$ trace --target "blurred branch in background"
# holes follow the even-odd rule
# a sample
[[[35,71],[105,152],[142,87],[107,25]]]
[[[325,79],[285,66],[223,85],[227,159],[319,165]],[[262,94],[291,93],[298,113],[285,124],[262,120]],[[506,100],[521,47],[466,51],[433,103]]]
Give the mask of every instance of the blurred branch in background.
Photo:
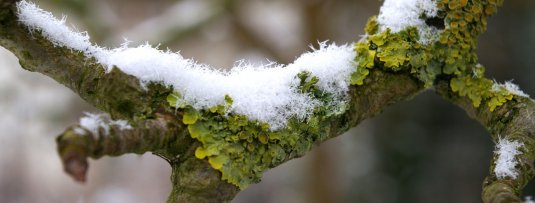
[[[150,44],[159,44],[163,47],[168,47],[168,45],[181,40],[188,35],[194,35],[199,33],[201,29],[221,18],[226,12],[226,5],[232,2],[229,0],[216,1],[202,0],[195,1],[191,0],[183,0],[175,3],[165,10],[159,15],[145,20],[133,27],[123,32],[120,36],[128,36],[128,40],[138,43],[146,41]]]
[[[358,135],[345,135],[330,141],[305,157],[268,172],[261,183],[253,186],[240,194],[234,202],[310,202],[316,200],[341,202],[479,202],[480,182],[488,171],[487,166],[491,156],[492,144],[481,127],[465,117],[464,113],[429,93],[420,96],[410,103],[402,103],[391,108],[378,118],[357,129]],[[47,9],[69,11],[69,22],[82,21],[74,24],[87,26],[79,30],[88,30],[95,41],[100,44],[116,46],[123,42],[122,36],[138,44],[146,41],[176,50],[182,50],[183,55],[226,68],[237,59],[246,56],[254,63],[262,63],[266,58],[286,63],[316,40],[330,39],[340,43],[356,41],[367,17],[377,12],[379,2],[375,0],[361,1],[262,1],[258,0],[200,1],[189,0],[127,1],[42,0]],[[0,143],[3,155],[0,161],[0,202],[7,202],[145,202],[163,202],[169,190],[168,179],[170,175],[167,164],[145,155],[141,159],[134,156],[102,160],[93,164],[89,186],[75,186],[60,170],[60,161],[55,155],[52,137],[63,130],[62,123],[75,122],[82,111],[96,111],[71,93],[48,79],[24,72],[13,65],[1,64],[0,69],[0,109],[2,109]],[[500,81],[514,79],[529,95],[535,95],[535,84],[533,80],[535,60],[531,55],[535,42],[535,1],[507,1],[498,15],[490,19],[488,33],[482,36],[480,51],[481,62],[487,65],[490,75]],[[2,53],[0,63],[16,63],[10,54]],[[526,190],[527,195],[535,195],[535,186],[531,185]],[[20,123],[31,123],[27,129],[21,130]],[[334,191],[342,185],[350,185],[344,191]],[[10,153],[17,154],[17,159],[11,158]],[[43,183],[47,183],[47,188],[39,187]],[[352,147],[341,148],[342,143]]]

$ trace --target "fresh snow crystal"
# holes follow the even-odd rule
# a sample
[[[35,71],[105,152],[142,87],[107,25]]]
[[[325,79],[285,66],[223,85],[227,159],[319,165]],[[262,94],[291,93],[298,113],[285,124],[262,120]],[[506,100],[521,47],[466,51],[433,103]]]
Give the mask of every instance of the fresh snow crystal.
[[[510,141],[504,138],[500,139],[496,147],[498,149],[494,152],[499,156],[495,163],[496,165],[494,170],[495,174],[499,179],[503,179],[507,177],[511,178],[516,179],[518,175],[518,171],[514,168],[518,164],[515,157],[522,153],[517,149],[523,146],[523,144],[517,141]]]
[[[420,43],[427,44],[435,40],[438,31],[436,28],[429,26],[425,23],[425,19],[420,17],[424,15],[428,18],[437,16],[438,8],[435,0],[385,0],[381,8],[377,19],[379,24],[380,31],[382,32],[389,28],[392,32],[396,33],[409,27],[415,27],[418,29],[420,38]]]

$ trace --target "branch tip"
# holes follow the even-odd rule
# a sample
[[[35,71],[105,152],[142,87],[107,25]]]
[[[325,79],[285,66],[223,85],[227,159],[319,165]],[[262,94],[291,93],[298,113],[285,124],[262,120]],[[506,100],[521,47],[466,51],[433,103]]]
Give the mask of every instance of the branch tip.
[[[88,164],[87,159],[74,156],[70,157],[68,157],[63,159],[64,171],[69,175],[76,181],[82,183],[86,182],[86,176],[88,168]]]

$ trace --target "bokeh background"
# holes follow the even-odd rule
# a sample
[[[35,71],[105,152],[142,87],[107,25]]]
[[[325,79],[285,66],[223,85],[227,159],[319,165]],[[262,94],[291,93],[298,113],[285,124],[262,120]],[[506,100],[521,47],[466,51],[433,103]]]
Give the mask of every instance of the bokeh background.
[[[466,203],[480,202],[481,183],[487,173],[494,146],[485,129],[467,117],[463,111],[443,100],[432,92],[426,92],[409,102],[402,102],[387,109],[380,115],[363,123],[349,132],[318,146],[304,157],[284,164],[265,173],[262,182],[251,186],[236,197],[235,203],[324,202],[399,203],[403,202]],[[216,67],[231,67],[235,61],[242,59],[255,63],[265,63],[269,60],[287,64],[319,41],[329,40],[338,43],[350,43],[359,39],[367,18],[377,13],[381,2],[376,0],[115,0],[43,0],[36,3],[58,16],[67,15],[69,24],[75,25],[78,30],[89,32],[93,41],[104,46],[117,47],[127,39],[134,45],[146,42],[176,51],[185,56]],[[56,152],[54,138],[68,126],[75,123],[84,112],[99,112],[69,90],[43,75],[28,72],[20,68],[15,57],[0,47],[0,202],[11,203],[132,203],[165,202],[170,189],[170,168],[166,162],[151,154],[125,156],[92,160],[87,183],[82,185],[74,182],[64,173]],[[535,95],[535,1],[507,1],[498,14],[489,20],[488,32],[481,37],[479,51],[481,63],[487,67],[487,76],[502,82],[513,79],[527,94]],[[525,195],[535,195],[535,183],[531,183],[525,191]]]

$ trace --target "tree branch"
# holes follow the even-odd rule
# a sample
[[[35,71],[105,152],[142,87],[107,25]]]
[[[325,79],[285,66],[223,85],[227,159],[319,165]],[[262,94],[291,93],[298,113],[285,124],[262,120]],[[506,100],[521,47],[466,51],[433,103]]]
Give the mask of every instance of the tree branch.
[[[81,126],[72,126],[57,138],[58,149],[66,171],[78,181],[84,181],[87,168],[87,157],[98,158],[106,155],[117,156],[126,153],[135,153],[154,152],[167,160],[173,168],[173,190],[168,202],[221,202],[231,200],[238,191],[237,187],[221,180],[221,174],[212,168],[206,161],[195,158],[195,149],[201,144],[192,139],[182,121],[183,111],[172,108],[167,104],[166,97],[172,90],[159,84],[150,84],[145,90],[140,84],[137,78],[123,73],[116,67],[109,74],[93,59],[87,59],[84,54],[64,47],[56,47],[37,32],[30,33],[17,21],[13,7],[1,19],[0,44],[14,53],[19,59],[20,64],[26,69],[44,74],[67,86],[87,101],[105,112],[109,112],[114,119],[129,119],[135,128],[128,130],[122,130],[112,127],[109,134],[105,135],[102,129],[96,135],[86,129],[82,135],[79,134]],[[400,100],[408,99],[422,90],[423,86],[418,80],[405,73],[391,73],[375,69],[366,80],[367,86],[352,86],[350,90],[351,104],[345,113],[325,121],[321,131],[325,133],[318,142],[340,135],[363,120],[379,113],[387,106]],[[284,161],[290,160],[288,156]]]

